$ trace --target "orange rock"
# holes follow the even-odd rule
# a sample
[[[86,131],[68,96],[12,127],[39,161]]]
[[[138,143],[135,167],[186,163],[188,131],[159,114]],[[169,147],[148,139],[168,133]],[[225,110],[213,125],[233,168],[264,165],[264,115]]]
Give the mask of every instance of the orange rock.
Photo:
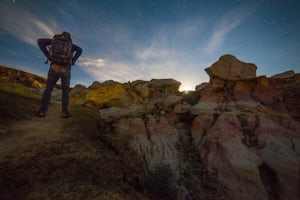
[[[255,100],[251,97],[252,93],[252,89],[254,88],[255,84],[255,82],[251,81],[237,81],[234,88],[233,92],[233,96],[234,98],[237,102],[241,102],[245,104],[250,103],[255,103]]]
[[[217,77],[226,80],[235,80],[248,79],[255,78],[256,76],[256,69],[257,69],[256,65],[250,63],[246,63],[239,60],[235,57],[231,55],[224,55],[219,58],[219,60],[210,67],[205,69],[205,70],[211,78]]]
[[[285,109],[285,107],[283,101],[282,92],[281,92],[271,85],[269,79],[264,76],[258,78],[258,82],[256,86],[254,88],[252,94],[253,98],[260,102],[264,105],[268,107],[276,110],[280,110],[284,111]]]

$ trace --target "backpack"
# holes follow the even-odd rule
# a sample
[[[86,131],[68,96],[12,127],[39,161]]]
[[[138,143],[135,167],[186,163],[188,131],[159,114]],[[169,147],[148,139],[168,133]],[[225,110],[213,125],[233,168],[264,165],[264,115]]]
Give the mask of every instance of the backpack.
[[[58,34],[54,36],[52,40],[52,43],[49,50],[49,60],[53,63],[68,66],[70,66],[72,63],[73,54],[72,49],[73,46],[72,41],[70,35],[66,34]]]

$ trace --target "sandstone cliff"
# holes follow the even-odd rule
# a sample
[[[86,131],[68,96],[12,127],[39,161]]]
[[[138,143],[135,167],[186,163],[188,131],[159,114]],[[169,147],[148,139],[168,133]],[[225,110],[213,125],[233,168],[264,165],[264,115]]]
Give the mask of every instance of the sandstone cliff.
[[[203,83],[196,87],[196,91],[186,93],[177,91],[181,83],[172,79],[155,79],[148,81],[140,80],[123,84],[112,81],[102,83],[96,82],[89,87],[78,85],[72,89],[72,102],[97,110],[100,122],[97,126],[99,136],[119,153],[126,149],[135,152],[145,173],[145,188],[151,194],[146,198],[161,199],[299,199],[300,191],[300,74],[296,74],[292,71],[270,77],[263,76],[257,77],[256,72],[257,67],[253,64],[245,63],[230,55],[225,55],[206,70],[210,77],[209,83]],[[114,142],[118,138],[127,138],[129,142],[122,146],[115,147]],[[133,181],[141,183],[142,180],[137,177]]]

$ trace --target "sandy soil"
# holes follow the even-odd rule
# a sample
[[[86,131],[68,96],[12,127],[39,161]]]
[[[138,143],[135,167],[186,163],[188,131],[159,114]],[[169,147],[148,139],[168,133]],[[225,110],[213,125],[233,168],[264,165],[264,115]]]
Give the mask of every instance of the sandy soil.
[[[51,141],[53,142],[59,140],[67,135],[66,129],[64,125],[71,118],[60,118],[60,105],[56,104],[52,104],[50,107],[46,117],[41,118],[39,117],[32,117],[31,119],[27,120],[16,121],[5,125],[2,130],[2,136],[0,142],[0,161],[4,157],[12,153],[21,153],[25,151],[27,147],[36,144],[42,144]]]

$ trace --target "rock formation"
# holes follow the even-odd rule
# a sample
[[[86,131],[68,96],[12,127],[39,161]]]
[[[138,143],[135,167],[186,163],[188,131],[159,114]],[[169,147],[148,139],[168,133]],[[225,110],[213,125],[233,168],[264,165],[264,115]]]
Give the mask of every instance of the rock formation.
[[[150,178],[163,176],[167,183],[163,183],[164,190],[158,198],[167,199],[263,199],[299,199],[300,191],[300,75],[293,72],[288,72],[268,78],[264,76],[256,77],[256,71],[257,67],[253,64],[245,63],[230,55],[224,55],[218,61],[206,70],[210,77],[209,83],[204,83],[198,86],[196,91],[186,94],[177,91],[181,83],[172,79],[154,79],[150,81],[139,80],[122,84],[111,81],[105,83],[95,83],[89,88],[78,86],[73,89],[72,98],[78,103],[97,109],[103,123],[99,128],[102,134],[110,134],[116,137],[121,136],[130,138],[130,144],[127,148],[133,149],[144,163],[146,173],[152,185],[161,185]]]
[[[231,55],[225,55],[221,57],[220,58],[220,59],[210,67],[206,69],[205,69],[209,76],[211,77],[215,77],[226,80],[236,80],[254,78],[256,77],[256,71],[257,67],[254,64],[246,63],[240,61],[235,57]]]
[[[218,61],[206,70],[210,77],[210,81],[197,87],[197,91],[184,95],[178,92],[179,83],[174,80],[164,80],[140,81],[114,86],[107,91],[103,87],[87,93],[87,103],[92,100],[97,108],[101,107],[99,113],[103,119],[112,124],[115,134],[131,136],[131,147],[144,159],[148,172],[154,172],[164,165],[170,170],[174,180],[173,186],[179,191],[177,198],[182,199],[191,197],[193,199],[207,198],[213,195],[222,199],[298,199],[300,184],[299,158],[300,148],[300,110],[299,103],[300,75],[290,72],[268,78],[264,76],[256,77],[256,65],[245,63],[230,55],[224,55]],[[197,167],[207,173],[208,183],[201,180],[191,188],[183,181],[187,167],[197,160],[201,162],[201,166],[193,166],[195,171]],[[186,153],[187,149],[194,149],[192,153],[196,158],[185,162],[181,156]],[[204,190],[205,184],[214,183],[212,190]],[[102,99],[101,101],[93,100],[90,96],[95,96]],[[203,192],[200,194],[195,194],[198,190]],[[190,100],[193,95],[194,101]]]

